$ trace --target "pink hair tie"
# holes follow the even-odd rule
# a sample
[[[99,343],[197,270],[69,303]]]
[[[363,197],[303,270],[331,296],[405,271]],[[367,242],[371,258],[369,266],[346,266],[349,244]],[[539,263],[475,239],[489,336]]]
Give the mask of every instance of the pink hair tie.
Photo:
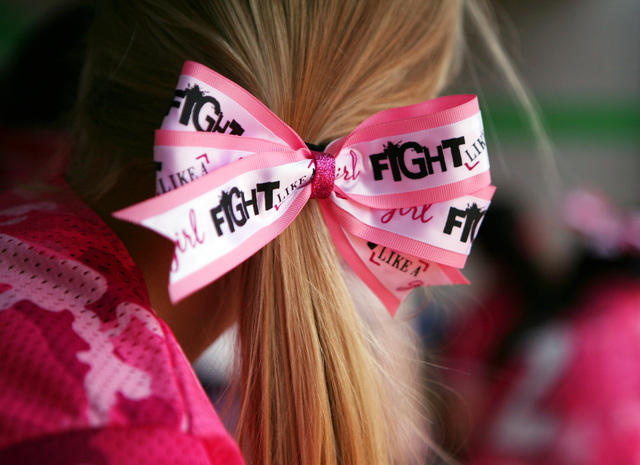
[[[477,97],[470,95],[447,96],[409,106],[382,111],[366,119],[353,132],[323,148],[305,144],[302,138],[250,93],[228,79],[198,63],[186,62],[161,129],[155,135],[156,197],[114,213],[116,217],[142,225],[168,238],[176,245],[169,280],[169,294],[174,303],[203,288],[245,260],[277,236],[293,221],[312,197],[316,199],[337,250],[353,270],[378,297],[392,315],[408,292],[419,286],[468,283],[460,271],[464,265],[495,188],[491,185],[487,150]]]
[[[310,198],[315,199],[327,199],[333,191],[335,179],[335,160],[332,155],[324,152],[311,151],[315,161],[315,172],[312,184],[312,189]]]

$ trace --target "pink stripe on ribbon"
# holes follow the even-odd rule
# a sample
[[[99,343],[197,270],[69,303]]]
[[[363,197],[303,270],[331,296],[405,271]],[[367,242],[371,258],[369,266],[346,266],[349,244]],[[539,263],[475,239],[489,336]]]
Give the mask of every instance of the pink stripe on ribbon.
[[[354,144],[363,141],[399,134],[403,134],[422,131],[438,127],[443,127],[466,119],[478,113],[479,109],[477,98],[473,95],[459,95],[436,98],[430,101],[414,105],[387,110],[372,116],[354,130],[344,141],[344,145]]]
[[[262,152],[287,152],[292,151],[290,147],[264,140],[246,137],[238,138],[240,137],[223,134],[206,132],[184,132],[164,130],[156,130],[155,135],[155,145],[168,146],[175,146],[179,147],[184,146],[203,147],[214,146],[219,149],[231,149],[243,152],[255,153],[259,151]]]
[[[337,191],[354,201],[369,207],[381,209],[398,208],[403,208],[430,203],[440,202],[463,196],[470,192],[477,192],[485,188],[490,182],[490,173],[486,171],[470,178],[450,184],[416,191],[380,196],[371,195],[371,196],[349,194],[345,194],[341,191]]]

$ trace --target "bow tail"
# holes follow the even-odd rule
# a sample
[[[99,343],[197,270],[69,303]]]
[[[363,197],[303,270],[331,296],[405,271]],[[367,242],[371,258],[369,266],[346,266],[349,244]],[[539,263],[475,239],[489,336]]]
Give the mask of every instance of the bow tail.
[[[368,207],[334,195],[321,203],[324,217],[338,249],[354,271],[380,299],[393,316],[398,306],[414,287],[459,284],[469,284],[460,271],[465,263],[495,188],[488,186],[471,194],[443,202],[399,209],[377,209]]]
[[[325,220],[336,247],[342,256],[352,269],[381,301],[391,315],[394,316],[399,306],[406,296],[416,287],[441,285],[468,284],[469,282],[457,268],[403,252],[381,244],[354,235],[342,227],[327,202],[321,202],[321,206]]]

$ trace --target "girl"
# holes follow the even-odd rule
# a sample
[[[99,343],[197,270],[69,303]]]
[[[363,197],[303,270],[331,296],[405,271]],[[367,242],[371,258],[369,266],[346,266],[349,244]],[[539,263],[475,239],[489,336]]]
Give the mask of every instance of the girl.
[[[281,235],[216,282],[174,305],[168,297],[166,282],[174,245],[147,230],[113,219],[112,212],[153,196],[152,136],[173,98],[175,82],[186,59],[201,63],[248,90],[309,143],[324,144],[344,136],[375,112],[430,99],[438,95],[457,69],[463,44],[463,17],[470,17],[504,63],[480,5],[463,0],[331,1],[106,0],[100,4],[90,35],[77,103],[73,162],[65,174],[74,191],[51,169],[39,180],[56,188],[18,189],[2,197],[3,281],[0,310],[3,359],[12,361],[1,375],[0,463],[20,463],[242,463],[265,464],[371,464],[423,462],[425,445],[422,403],[412,398],[412,368],[403,360],[404,328],[387,338],[373,322],[370,302],[359,299],[367,318],[360,318],[353,301],[358,287],[347,283],[317,202],[311,201]],[[191,360],[234,322],[238,322],[240,355],[238,449],[206,401],[182,352]],[[43,380],[36,390],[33,378]]]

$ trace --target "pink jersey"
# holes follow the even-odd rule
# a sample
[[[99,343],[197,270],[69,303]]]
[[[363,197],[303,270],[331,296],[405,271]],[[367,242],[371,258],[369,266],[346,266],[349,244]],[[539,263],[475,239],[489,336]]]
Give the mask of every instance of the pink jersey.
[[[0,464],[243,464],[238,447],[225,429],[201,387],[189,363],[168,327],[150,307],[143,276],[116,235],[62,183],[44,190],[23,189],[0,194]]]
[[[490,334],[489,339],[502,336],[506,327],[505,307],[491,307],[497,325],[482,325],[482,318],[474,318],[475,325],[466,325],[457,345],[465,349],[455,351],[458,357],[453,383],[471,405],[474,399],[467,396],[468,391],[483,397],[475,406],[478,413],[468,439],[468,465],[565,465],[640,464],[640,281],[631,278],[601,279],[592,286],[569,317],[549,322],[528,336],[509,364],[498,370],[489,368],[486,345],[478,334]],[[475,333],[475,357],[469,342]]]

